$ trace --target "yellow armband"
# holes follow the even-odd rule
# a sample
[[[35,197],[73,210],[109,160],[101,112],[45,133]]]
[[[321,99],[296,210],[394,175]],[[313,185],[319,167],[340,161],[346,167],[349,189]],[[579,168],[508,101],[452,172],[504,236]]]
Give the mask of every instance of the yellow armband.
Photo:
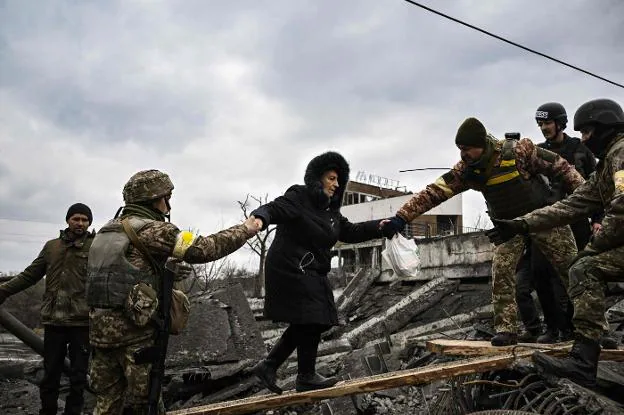
[[[176,238],[176,242],[174,247],[172,256],[175,258],[182,259],[188,249],[194,242],[197,238],[197,235],[190,231],[180,231]]]

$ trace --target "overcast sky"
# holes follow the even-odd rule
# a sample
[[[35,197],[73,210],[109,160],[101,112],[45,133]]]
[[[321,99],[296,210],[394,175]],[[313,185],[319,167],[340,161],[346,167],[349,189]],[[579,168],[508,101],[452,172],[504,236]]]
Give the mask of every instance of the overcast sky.
[[[241,214],[236,202],[247,194],[277,196],[293,183],[302,183],[305,166],[312,157],[326,150],[340,151],[350,163],[353,177],[360,170],[397,180],[413,192],[435,179],[440,172],[398,173],[399,169],[450,166],[459,158],[454,143],[455,130],[465,117],[477,116],[496,137],[513,130],[542,142],[533,118],[537,105],[554,100],[563,103],[570,116],[586,100],[605,96],[624,103],[624,90],[488,37],[399,0],[274,0],[256,1],[166,0],[70,1],[0,0],[0,271],[21,270],[33,260],[45,242],[63,228],[67,207],[78,200],[92,207],[96,229],[112,217],[122,203],[121,189],[131,174],[142,169],[157,168],[169,173],[174,183],[172,221],[182,228],[195,228],[205,235],[239,222]],[[620,0],[567,0],[547,1],[443,0],[422,2],[446,13],[619,82],[624,83],[624,3]],[[480,193],[468,192],[464,198],[464,224],[471,227],[484,207]],[[246,264],[253,255],[246,250],[235,257]]]

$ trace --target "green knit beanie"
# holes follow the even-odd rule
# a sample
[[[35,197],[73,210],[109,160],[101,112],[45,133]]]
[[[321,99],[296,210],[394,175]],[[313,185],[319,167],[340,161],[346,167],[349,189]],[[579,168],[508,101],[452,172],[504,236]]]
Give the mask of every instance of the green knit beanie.
[[[460,145],[481,148],[486,148],[486,130],[482,123],[477,119],[472,117],[466,119],[460,126],[457,132],[455,141],[456,145]]]

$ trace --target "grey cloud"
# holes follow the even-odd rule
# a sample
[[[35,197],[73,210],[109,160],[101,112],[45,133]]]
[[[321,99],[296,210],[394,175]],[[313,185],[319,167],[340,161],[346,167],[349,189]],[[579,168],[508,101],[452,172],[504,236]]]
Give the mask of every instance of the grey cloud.
[[[152,167],[169,171],[177,185],[173,219],[213,229],[218,215],[231,222],[240,216],[236,203],[248,193],[278,195],[294,182],[301,182],[306,162],[319,151],[338,149],[350,160],[353,171],[365,170],[399,180],[415,191],[436,174],[397,174],[400,168],[449,166],[458,158],[452,140],[458,125],[465,116],[479,116],[496,135],[514,129],[533,136],[539,134],[531,116],[537,104],[560,99],[572,114],[577,104],[600,95],[622,100],[620,90],[447,21],[400,1],[344,0],[206,2],[199,0],[156,2],[104,1],[67,1],[45,2],[11,0],[3,2],[0,22],[0,144],[4,150],[0,171],[2,217],[56,222],[70,200],[87,198],[100,222],[113,215],[120,200],[120,187],[133,170]],[[617,0],[595,3],[579,0],[504,2],[466,0],[424,3],[536,49],[624,82],[624,61],[620,46],[624,5]],[[24,154],[32,174],[10,159]],[[466,212],[482,209],[469,196]],[[90,156],[86,165],[79,159]]]

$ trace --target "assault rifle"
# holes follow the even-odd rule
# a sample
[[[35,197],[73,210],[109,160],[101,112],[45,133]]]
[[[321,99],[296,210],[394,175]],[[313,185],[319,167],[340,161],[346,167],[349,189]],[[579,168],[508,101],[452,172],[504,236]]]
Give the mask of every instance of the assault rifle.
[[[157,415],[159,412],[159,404],[165,370],[165,362],[167,351],[171,321],[170,316],[173,286],[176,274],[178,271],[178,264],[169,260],[165,265],[162,273],[160,273],[160,284],[158,316],[155,320],[156,330],[156,338],[153,346],[142,349],[135,353],[134,357],[136,364],[151,363],[152,365],[149,377],[148,410],[148,415]]]
[[[133,356],[136,364],[152,363],[149,379],[148,415],[157,415],[165,368],[165,364],[171,321],[170,314],[175,277],[179,270],[179,264],[174,261],[167,261],[163,268],[158,264],[148,250],[138,238],[127,217],[121,221],[124,230],[131,242],[148,260],[154,272],[159,278],[160,289],[158,296],[158,306],[157,317],[152,319],[156,327],[156,335],[154,345],[136,351]]]

